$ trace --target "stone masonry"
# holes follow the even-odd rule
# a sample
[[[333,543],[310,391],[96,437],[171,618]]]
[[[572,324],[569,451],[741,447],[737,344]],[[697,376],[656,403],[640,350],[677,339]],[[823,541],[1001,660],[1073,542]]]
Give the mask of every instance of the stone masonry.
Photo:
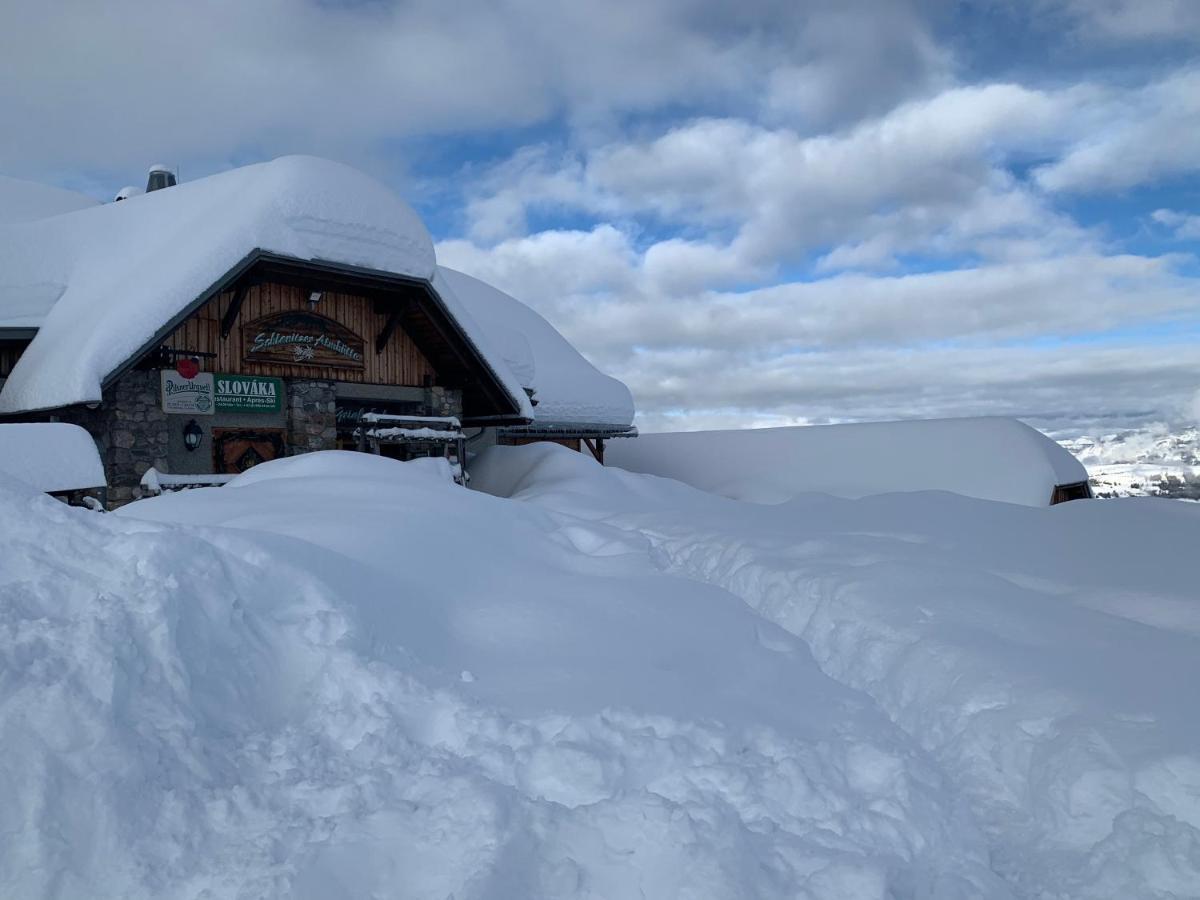
[[[335,449],[337,444],[335,387],[333,381],[291,379],[287,383],[288,406],[287,411],[287,432],[288,454],[295,455],[313,451]]]
[[[97,408],[73,407],[47,417],[80,425],[88,431],[96,442],[109,483],[107,498],[109,507],[116,507],[141,497],[140,480],[151,466],[163,471],[167,469],[168,417],[160,408],[159,372],[133,370],[125,374],[104,392],[103,401]]]
[[[432,386],[426,389],[426,404],[428,415],[442,417],[462,417],[462,391],[439,386]]]
[[[170,417],[161,410],[159,371],[131,370],[103,392],[103,402],[94,408],[78,406],[28,418],[71,422],[85,428],[96,442],[108,478],[107,505],[114,508],[142,497],[141,478],[151,466],[162,472],[169,471],[169,429],[180,416]],[[337,441],[335,382],[326,380],[286,379],[286,426],[287,454],[294,455],[313,451],[336,449]],[[462,417],[462,391],[429,385],[425,390],[424,404],[428,415]]]

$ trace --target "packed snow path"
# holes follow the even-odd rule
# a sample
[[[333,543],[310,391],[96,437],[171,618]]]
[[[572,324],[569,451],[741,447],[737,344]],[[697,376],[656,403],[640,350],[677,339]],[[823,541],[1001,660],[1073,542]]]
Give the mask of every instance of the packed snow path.
[[[1075,503],[1049,509],[1032,509],[936,493],[891,495],[850,502],[816,494],[776,506],[743,504],[694,491],[675,482],[600,468],[575,455],[544,448],[496,448],[476,471],[476,486],[553,511],[582,547],[616,531],[649,539],[663,569],[731,590],[760,614],[804,640],[827,675],[872,697],[898,726],[941,764],[948,781],[964,794],[989,838],[991,866],[1023,897],[1165,898],[1200,897],[1200,624],[1200,589],[1188,562],[1200,545],[1200,508],[1156,501]]]

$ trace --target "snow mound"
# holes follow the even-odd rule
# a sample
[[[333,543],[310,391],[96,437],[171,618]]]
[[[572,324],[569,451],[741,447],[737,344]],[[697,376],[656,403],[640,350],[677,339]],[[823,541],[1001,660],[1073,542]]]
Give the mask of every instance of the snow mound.
[[[98,201],[80,193],[37,183],[0,175],[0,226],[33,221],[83,209],[97,205]]]
[[[600,372],[577,351],[549,322],[527,305],[482,281],[446,267],[439,267],[439,275],[492,340],[500,354],[523,387],[534,390],[538,404],[532,411],[536,426],[589,425],[624,428],[632,425],[634,410],[632,395],[623,383]]]
[[[1051,439],[1013,418],[971,418],[641,435],[637,440],[614,442],[607,450],[606,462],[630,471],[677,479],[698,488],[729,497],[761,503],[779,503],[811,491],[853,499],[881,493],[941,490],[978,498],[1034,506],[1048,506],[1056,485],[1087,481],[1087,471],[1074,457]]]
[[[0,472],[45,492],[59,492],[101,487],[107,483],[96,445],[87,431],[77,425],[62,423],[14,423],[0,425]]]
[[[319,453],[307,472],[264,464],[268,477],[134,503],[109,516],[86,514],[0,483],[0,794],[0,895],[18,897],[226,897],[579,898],[1007,898],[1013,895],[989,869],[982,836],[926,757],[863,695],[822,675],[801,640],[756,615],[726,591],[660,571],[648,540],[614,528],[461,489],[411,465]]]
[[[431,238],[414,211],[383,185],[346,165],[294,155],[63,216],[0,229],[0,326],[41,326],[38,335],[16,365],[0,394],[0,412],[16,412],[100,401],[102,381],[255,249],[305,260],[329,261],[424,279],[432,279],[436,263]]]
[[[516,498],[583,531],[649,542],[660,570],[724,588],[765,619],[805,642],[825,675],[870,697],[930,757],[987,837],[989,864],[1019,897],[1158,899],[1200,897],[1200,722],[1191,686],[1200,681],[1200,602],[1187,564],[1200,540],[1200,507],[1157,500],[1117,500],[1038,509],[941,493],[893,494],[851,500],[812,493],[775,506],[742,503],[672,482],[581,463],[562,447],[545,446],[489,448],[475,464],[473,485]]]

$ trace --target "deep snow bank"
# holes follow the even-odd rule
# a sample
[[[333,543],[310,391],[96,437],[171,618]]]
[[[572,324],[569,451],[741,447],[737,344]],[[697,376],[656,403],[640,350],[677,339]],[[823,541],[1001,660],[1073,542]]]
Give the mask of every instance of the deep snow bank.
[[[474,466],[473,486],[524,501],[585,533],[611,534],[613,529],[650,542],[661,569],[727,588],[764,617],[802,639],[827,675],[874,698],[894,723],[937,760],[950,783],[966,797],[989,839],[991,864],[1023,897],[1172,898],[1200,896],[1200,714],[1193,687],[1200,682],[1200,594],[1188,563],[1200,542],[1200,507],[1163,501],[1107,501],[1034,509],[937,493],[894,494],[855,501],[812,495],[775,506],[745,504],[697,491],[677,482],[608,469],[557,446],[491,448]]]
[[[801,641],[762,619],[725,591],[660,571],[650,542],[637,534],[456,488],[435,470],[359,455],[331,453],[265,464],[228,487],[157,498],[106,516],[70,509],[8,482],[0,483],[0,796],[0,897],[305,897],[524,898],[1007,897],[1010,892],[987,868],[986,845],[965,809],[921,751],[864,696],[823,676]]]

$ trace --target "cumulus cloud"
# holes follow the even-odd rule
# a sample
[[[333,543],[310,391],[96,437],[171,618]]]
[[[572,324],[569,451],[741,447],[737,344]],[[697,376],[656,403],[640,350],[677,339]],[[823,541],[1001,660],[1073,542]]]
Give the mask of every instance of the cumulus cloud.
[[[1151,215],[1152,221],[1169,229],[1175,238],[1181,240],[1200,240],[1200,215],[1190,214],[1168,209],[1157,209]]]
[[[853,273],[738,292],[710,290],[668,295],[648,264],[655,247],[639,253],[629,237],[606,225],[597,231],[534,235],[484,249],[462,241],[441,243],[438,258],[497,284],[539,309],[597,364],[625,379],[634,391],[647,429],[733,422],[774,422],[962,414],[985,412],[1077,420],[1108,410],[1136,417],[1191,388],[1200,358],[1200,344],[1185,337],[1200,332],[1193,282],[1176,270],[1173,259],[1099,254],[1001,262],[949,271],[883,276]],[[1121,331],[1156,322],[1176,325],[1182,333],[1178,342],[1148,353]]]
[[[767,94],[776,67],[825,66],[825,90],[848,98],[862,94],[858,86],[886,80],[892,97],[920,89],[937,61],[926,23],[908,0],[824,0],[800,5],[782,0],[746,0],[733,6],[718,0],[612,0],[603,4],[562,3],[551,0],[469,0],[449,6],[435,0],[188,2],[180,0],[114,0],[103,4],[70,0],[64,4],[6,4],[0,15],[0,109],[20,127],[3,129],[0,160],[9,173],[111,172],[162,157],[198,173],[247,158],[301,151],[363,159],[384,152],[379,145],[413,136],[457,135],[567,121],[576,129],[611,130],[626,116],[653,113],[665,107],[742,108]],[[909,43],[926,47],[904,62]],[[859,43],[851,54],[843,40]]]
[[[1085,36],[1110,41],[1144,40],[1200,42],[1200,7],[1192,0],[1065,0],[1064,9],[1075,18],[1078,30]]]
[[[1080,103],[1074,114],[1081,124],[1072,146],[1061,158],[1037,170],[1037,182],[1047,190],[1082,192],[1122,189],[1200,171],[1200,69],[1189,68],[1138,89],[1096,91]]]
[[[1078,249],[1088,237],[1003,166],[1007,156],[1063,142],[1058,132],[1074,101],[1072,91],[1049,93],[1006,84],[945,90],[839,132],[814,136],[734,118],[691,120],[646,140],[610,142],[584,153],[526,149],[476,182],[467,208],[473,238],[498,240],[522,231],[528,210],[578,210],[601,217],[645,217],[706,234],[703,244],[716,245],[711,232],[730,235],[718,268],[733,278],[746,278],[774,264],[805,258],[815,248],[827,248],[822,268],[888,268],[898,255],[918,251],[943,255],[978,253],[991,257],[1009,257]]]

